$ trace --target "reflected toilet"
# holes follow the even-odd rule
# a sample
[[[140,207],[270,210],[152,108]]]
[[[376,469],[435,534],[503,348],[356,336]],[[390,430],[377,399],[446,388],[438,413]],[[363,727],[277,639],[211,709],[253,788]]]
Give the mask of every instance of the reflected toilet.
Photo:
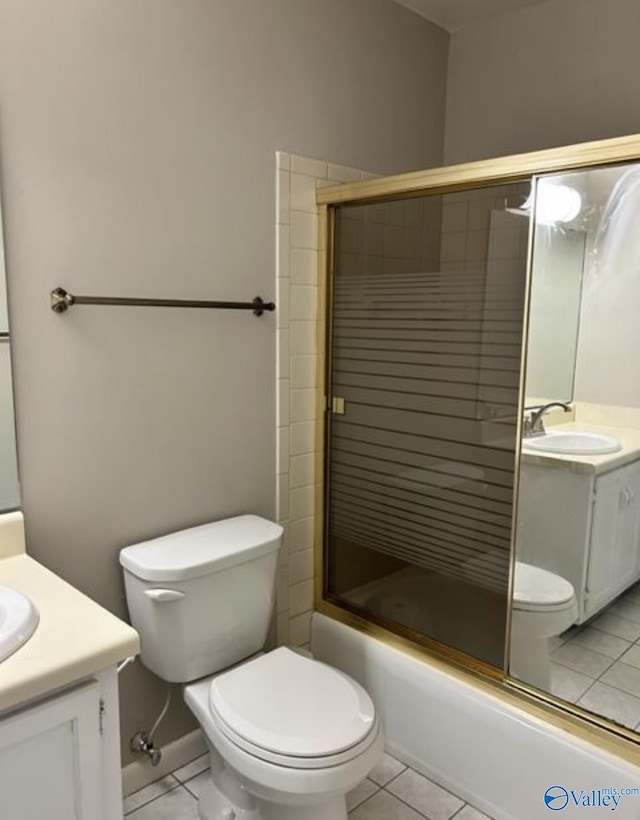
[[[515,566],[511,626],[510,675],[545,691],[551,691],[551,675],[549,639],[562,633],[574,623],[578,615],[578,611],[574,588],[570,582],[555,573],[516,560]]]

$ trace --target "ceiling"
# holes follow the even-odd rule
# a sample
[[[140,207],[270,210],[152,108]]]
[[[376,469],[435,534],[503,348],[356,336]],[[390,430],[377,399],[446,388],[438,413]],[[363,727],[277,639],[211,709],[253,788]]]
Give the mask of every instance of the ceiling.
[[[454,31],[465,25],[512,11],[544,1],[545,0],[395,0],[397,2],[449,31]]]

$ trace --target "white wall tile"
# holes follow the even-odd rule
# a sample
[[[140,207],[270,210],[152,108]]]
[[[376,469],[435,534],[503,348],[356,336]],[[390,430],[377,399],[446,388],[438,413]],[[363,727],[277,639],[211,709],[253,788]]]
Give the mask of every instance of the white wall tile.
[[[278,378],[285,379],[290,377],[290,330],[282,329],[277,335]]]
[[[277,303],[276,307],[277,321],[277,329],[287,329],[289,325],[290,301],[290,287],[288,279],[277,279]]]
[[[293,585],[289,589],[289,612],[292,617],[303,613],[311,609],[313,605],[313,583],[310,579]]]
[[[279,427],[284,427],[290,424],[290,379],[278,379],[277,404],[277,419]]]
[[[279,224],[289,224],[290,218],[290,190],[289,185],[290,173],[285,170],[277,169],[276,188],[277,216]]]
[[[314,451],[315,443],[315,423],[311,421],[305,422],[296,422],[291,424],[291,428],[290,451],[292,456],[305,454]]]
[[[318,249],[318,220],[317,215],[301,211],[291,211],[291,248],[299,248]]]
[[[276,242],[276,267],[277,277],[282,278],[288,278],[290,274],[290,225],[279,224],[277,227]]]
[[[292,358],[291,375],[291,387],[296,390],[315,387],[316,382],[317,360],[317,356],[305,355],[307,356],[295,356]]]
[[[314,561],[314,553],[313,549],[308,549],[291,553],[289,564],[289,583],[293,585],[303,581],[313,579]]]
[[[452,202],[447,200],[444,205],[442,211],[442,231],[446,232],[451,231],[462,231],[466,230],[467,222],[467,214],[468,204],[466,201],[458,202]]]
[[[455,232],[443,232],[442,236],[441,251],[441,258],[443,262],[453,262],[464,261],[466,256],[466,232],[457,231]]]
[[[300,488],[290,489],[289,500],[289,513],[291,521],[302,519],[313,515],[314,511],[315,493],[315,487],[304,487]]]
[[[276,152],[277,207],[276,262],[277,289],[278,357],[277,503],[279,521],[286,527],[279,562],[276,634],[278,644],[307,645],[309,641],[310,610],[313,602],[313,582],[315,478],[316,400],[318,268],[320,241],[315,196],[317,187],[328,183],[346,182],[363,178],[360,171],[283,152]],[[348,268],[350,259],[361,269],[363,248],[366,243],[370,253],[369,266],[383,268],[382,230],[373,231],[367,223],[370,210],[376,215],[375,207],[358,211],[349,230],[355,253],[341,261],[343,269]],[[404,226],[411,215],[401,207],[396,219]],[[384,217],[384,204],[378,207]]]
[[[290,270],[291,280],[293,284],[316,286],[318,279],[318,251],[311,249],[292,248],[291,252],[290,261]]]
[[[290,325],[291,335],[290,342],[292,354],[296,355],[311,354],[315,354],[317,347],[317,327],[315,322],[311,321],[303,321],[293,320]]]
[[[314,484],[315,478],[315,453],[292,457],[290,461],[289,477],[290,487],[295,488],[307,487]]]
[[[289,590],[290,586],[289,577],[289,570],[287,566],[279,568],[278,572],[277,587],[277,612],[280,613],[285,612],[289,610],[289,603],[290,597]]]
[[[291,287],[291,293],[290,318],[296,320],[306,320],[315,322],[316,318],[317,300],[316,288],[308,286],[296,285]]]
[[[280,646],[289,644],[289,621],[288,612],[278,613],[276,624],[276,640],[278,645]]]
[[[306,421],[311,421],[315,419],[316,409],[316,393],[315,389],[304,389],[302,390],[293,390],[291,396],[290,408],[291,414],[291,421],[295,422]]]
[[[328,175],[328,163],[323,161],[300,156],[301,155],[291,154],[291,172],[304,174],[308,176],[320,179],[327,179]]]
[[[289,473],[290,457],[290,432],[288,426],[278,427],[278,436],[277,469],[278,475]]]
[[[290,507],[290,495],[289,478],[288,473],[282,473],[277,478],[277,513],[278,521],[283,522],[288,520]]]
[[[361,172],[355,169],[348,167],[331,163],[328,163],[328,174],[329,180],[340,183],[359,181],[361,177]]]
[[[289,625],[289,640],[291,645],[296,646],[301,646],[309,642],[310,636],[310,632],[311,612],[309,611],[295,617],[290,618]]]
[[[316,178],[302,174],[292,173],[290,176],[290,207],[294,210],[310,212],[314,215],[317,215],[316,192]]]
[[[314,544],[315,522],[313,516],[290,522],[288,529],[290,552],[291,556],[295,552],[312,548]]]

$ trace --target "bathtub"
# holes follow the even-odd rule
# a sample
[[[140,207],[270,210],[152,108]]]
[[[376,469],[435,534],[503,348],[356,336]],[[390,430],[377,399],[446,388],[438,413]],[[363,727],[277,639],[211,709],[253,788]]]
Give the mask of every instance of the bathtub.
[[[497,820],[538,820],[556,815],[567,818],[610,816],[611,808],[598,808],[591,812],[570,802],[563,811],[549,811],[544,801],[545,792],[555,785],[587,795],[598,789],[640,789],[640,769],[623,759],[536,716],[447,670],[446,666],[411,655],[316,612],[311,625],[311,649],[315,657],[345,671],[368,689],[382,715],[388,751]],[[622,797],[613,817],[625,820],[637,820],[640,816],[640,794]]]

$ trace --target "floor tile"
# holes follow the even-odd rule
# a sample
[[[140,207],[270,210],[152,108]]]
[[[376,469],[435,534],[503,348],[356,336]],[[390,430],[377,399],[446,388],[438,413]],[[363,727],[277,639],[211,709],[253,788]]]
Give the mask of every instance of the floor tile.
[[[424,820],[424,816],[419,814],[407,805],[386,791],[382,789],[365,801],[353,811],[349,814],[350,820]]]
[[[354,789],[347,794],[347,811],[351,811],[379,790],[379,786],[375,783],[367,778]]]
[[[625,618],[636,623],[640,623],[640,600],[628,598],[624,600],[624,598],[611,605],[607,611],[617,616]]]
[[[395,777],[406,769],[405,765],[385,752],[381,760],[370,773],[368,777],[375,783],[381,786],[385,785]]]
[[[200,790],[203,784],[210,776],[209,768],[189,780],[183,784],[184,786],[194,797],[199,798],[200,794]]]
[[[179,783],[172,775],[168,775],[125,797],[123,803],[124,814],[128,814],[138,808],[166,793],[178,787]]]
[[[189,792],[182,786],[178,785],[178,787],[140,808],[128,815],[127,820],[198,820],[197,807],[197,802]]]
[[[620,661],[616,661],[601,677],[602,682],[618,688],[628,693],[640,698],[640,669],[636,667]]]
[[[640,624],[621,617],[606,612],[591,623],[593,627],[600,630],[616,636],[633,642],[640,638]]]
[[[492,820],[487,815],[467,804],[454,816],[453,820]]]
[[[595,681],[591,678],[561,665],[551,662],[551,693],[557,697],[575,703]]]
[[[640,721],[640,699],[611,686],[597,681],[578,702],[578,705],[595,713],[628,727],[635,727]]]
[[[571,638],[571,642],[585,647],[613,659],[617,659],[633,644],[629,641],[592,627],[588,626]]]
[[[407,770],[390,782],[386,788],[396,796],[431,820],[448,820],[465,804],[462,800],[448,792],[427,778],[408,768]]]
[[[552,653],[551,657],[552,661],[558,663],[592,678],[596,679],[613,663],[613,659],[580,645],[570,641]]]
[[[194,777],[209,768],[210,762],[209,754],[207,753],[195,759],[189,763],[171,773],[182,783]]]
[[[634,644],[620,657],[620,661],[631,666],[635,667],[640,668],[640,645]]]

